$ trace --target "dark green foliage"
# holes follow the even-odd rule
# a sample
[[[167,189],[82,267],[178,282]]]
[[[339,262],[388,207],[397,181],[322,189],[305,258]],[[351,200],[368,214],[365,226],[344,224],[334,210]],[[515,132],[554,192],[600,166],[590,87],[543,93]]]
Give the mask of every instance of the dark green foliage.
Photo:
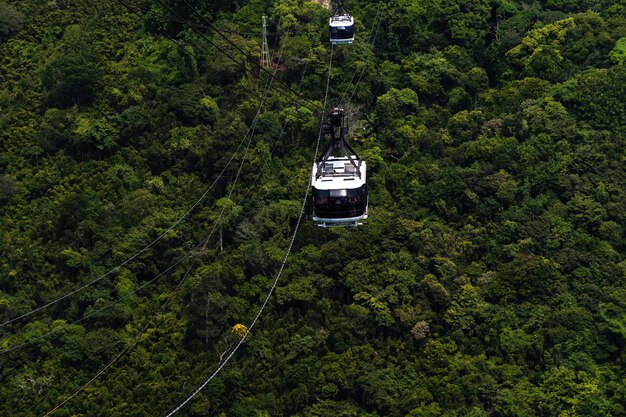
[[[356,18],[357,42],[335,49],[328,103],[348,108],[352,144],[367,162],[371,216],[361,228],[319,230],[305,214],[281,280],[256,327],[221,373],[179,414],[187,416],[353,416],[471,417],[625,416],[626,288],[626,68],[624,64],[626,5],[623,0],[470,1],[450,0],[346,1]],[[128,2],[138,15],[113,2],[15,0],[0,5],[0,322],[24,314],[124,264],[91,286],[38,313],[0,328],[0,351],[31,341],[21,349],[0,355],[0,416],[41,416],[89,380],[130,343],[128,351],[55,416],[162,416],[209,376],[240,339],[242,330],[255,316],[285,256],[309,178],[320,115],[275,83],[256,118],[267,79],[249,58],[260,55],[260,16],[268,15],[272,57],[282,63],[276,77],[321,106],[328,72],[327,11],[315,0],[188,1],[241,48],[241,52],[205,26],[198,35],[157,2]],[[166,1],[182,17],[206,25],[182,0]],[[184,220],[177,221],[225,170],[223,175]],[[225,49],[238,63],[226,59],[217,49]]]
[[[626,128],[626,105],[624,99],[626,95],[626,65],[617,65],[607,70],[599,69],[592,69],[566,82],[556,90],[557,96],[569,107],[583,119],[591,122],[593,126],[601,129],[611,125],[620,130]]]
[[[18,31],[22,28],[25,16],[20,11],[10,4],[7,4],[4,0],[0,4],[0,36],[5,39],[9,35]]]

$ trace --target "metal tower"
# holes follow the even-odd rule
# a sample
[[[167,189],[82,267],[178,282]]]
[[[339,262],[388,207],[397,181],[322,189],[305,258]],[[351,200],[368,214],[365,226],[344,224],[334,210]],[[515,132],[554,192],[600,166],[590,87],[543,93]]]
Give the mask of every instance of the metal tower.
[[[262,47],[261,66],[267,69],[271,68],[271,63],[268,43],[267,38],[267,29],[266,16],[262,16],[262,38],[263,36],[262,43]]]

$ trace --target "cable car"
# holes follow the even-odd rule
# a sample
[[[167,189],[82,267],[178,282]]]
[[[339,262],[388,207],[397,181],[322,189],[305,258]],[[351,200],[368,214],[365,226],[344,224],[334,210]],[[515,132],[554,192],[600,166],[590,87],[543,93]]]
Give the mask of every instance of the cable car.
[[[363,224],[362,221],[368,217],[368,198],[366,178],[366,163],[362,160],[345,140],[348,130],[343,109],[335,108],[329,115],[330,124],[323,125],[323,132],[331,135],[331,142],[322,157],[313,165],[312,176],[313,222],[321,227],[346,226],[356,227]],[[342,154],[337,156],[332,154],[338,151]]]
[[[339,0],[338,5],[333,16],[329,18],[330,40],[333,45],[349,44],[353,43],[355,35],[354,26],[354,18],[349,13],[345,5],[343,0]]]

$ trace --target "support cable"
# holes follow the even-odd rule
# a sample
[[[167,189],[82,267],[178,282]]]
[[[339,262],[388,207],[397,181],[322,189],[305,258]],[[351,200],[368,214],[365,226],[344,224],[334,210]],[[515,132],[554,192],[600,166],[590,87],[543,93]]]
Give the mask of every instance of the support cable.
[[[124,348],[117,354],[99,371],[91,378],[70,395],[41,417],[48,417],[61,408],[78,395],[108,370],[112,366],[130,349],[136,345],[141,337],[155,321],[188,277],[198,258],[194,257],[193,263],[189,267],[183,277],[177,284],[175,288],[157,310],[153,316],[146,324]],[[237,183],[254,135],[256,127],[256,123],[260,115],[263,105],[267,98],[271,87],[271,81],[265,91],[251,125],[252,130],[247,131],[250,133],[248,143],[237,173],[229,192],[227,198],[231,197]],[[211,231],[207,238],[201,242],[202,248],[200,252],[203,252],[215,231],[227,207],[223,207],[215,222]],[[238,206],[247,196],[251,191],[267,165],[267,159],[262,168],[258,173],[253,182],[244,195],[237,203]],[[284,132],[287,123],[284,123],[280,136],[275,142],[269,157],[271,158],[276,144]],[[281,47],[278,58],[279,62],[282,57],[284,47]]]
[[[248,58],[252,62],[257,62],[248,54],[238,45],[225,35],[217,28],[203,15],[199,12],[190,4],[188,0],[182,0],[185,5],[194,13],[200,17],[211,29],[239,52]],[[283,86],[284,89],[305,103],[307,103],[323,113],[324,109],[319,107],[316,103],[302,97],[299,93],[295,91],[284,81],[276,78],[272,72],[258,64],[255,64],[259,67],[260,71],[264,72],[273,79]],[[161,4],[163,5],[162,0],[156,0]],[[173,10],[169,6],[165,6],[171,11]]]
[[[194,391],[182,402],[178,406],[168,413],[166,417],[171,417],[186,405],[192,399],[218,374],[234,355],[256,324],[268,303],[281,277],[297,235],[301,221],[303,217],[311,186],[308,182],[297,222],[293,234],[279,270],[267,294],[265,299],[254,318],[239,341],[226,357],[220,363],[216,370]],[[334,47],[331,46],[325,96],[324,98],[323,107],[326,107],[330,82]],[[320,122],[320,128],[316,144],[315,152],[313,161],[317,160],[317,155],[322,134],[322,127],[324,114],[322,114]]]
[[[382,18],[379,18],[380,12],[382,8],[381,3],[379,3],[376,14],[375,19],[377,23],[375,29],[369,33],[367,44],[371,44],[373,50],[377,38],[378,32]],[[361,71],[356,84],[347,104],[349,105],[353,96],[354,95],[367,68],[369,61],[371,55],[368,54],[364,65]],[[339,106],[347,94],[353,83],[356,76],[359,71],[358,67],[353,74],[350,82],[343,93],[336,107],[340,107]]]
[[[0,328],[33,315],[54,305],[89,287],[105,278],[129,263],[153,246],[185,219],[202,201],[216,185],[223,175],[243,143],[242,141],[236,151],[218,176],[211,185],[191,207],[170,226],[149,244],[121,263],[87,283],[75,289],[70,291],[59,297],[43,305],[33,309],[28,312],[0,323]],[[131,10],[129,5],[122,0],[114,0]],[[179,16],[178,14],[159,0],[157,1],[172,12]],[[8,352],[14,349],[0,350],[0,354]],[[212,45],[219,49],[216,45],[209,40]],[[178,46],[183,50],[182,46],[174,42]],[[189,22],[181,18],[184,21],[189,25]],[[272,82],[276,78],[272,76]]]
[[[241,62],[234,57],[227,51],[223,48],[219,46],[214,42],[204,33],[195,28],[192,23],[185,19],[171,7],[169,5],[165,4],[163,0],[156,0],[159,4],[167,9],[178,18],[184,21],[189,27],[191,29],[203,38],[226,57],[232,61],[245,72],[249,73],[254,76],[256,75]],[[323,110],[317,104],[296,94],[295,97],[302,102],[305,103],[305,107],[310,106],[309,109],[312,107],[318,110]],[[291,88],[287,88],[291,94],[284,90],[276,88],[275,91],[276,91],[285,97],[291,100],[294,98],[293,91]],[[271,75],[271,79],[275,79],[280,83],[286,85],[285,81],[278,80],[275,76]],[[209,21],[205,19],[201,14],[200,16],[213,28]],[[262,80],[263,84],[267,85],[268,80]],[[249,59],[250,59],[249,55],[243,54]],[[195,9],[194,10],[195,13],[200,14]],[[221,34],[222,37],[226,37],[228,39],[225,35]],[[237,50],[241,50],[238,46]],[[233,42],[229,40],[231,44]],[[265,72],[270,72],[266,70]]]
[[[189,251],[166,269],[150,280],[144,283],[131,292],[80,318],[70,323],[65,324],[51,331],[30,339],[22,343],[0,351],[0,355],[8,353],[32,344],[37,341],[58,333],[67,328],[73,325],[78,324],[100,313],[129,298],[159,279],[185,260],[190,257],[193,252],[198,247],[196,246]],[[269,86],[262,99],[259,109],[245,135],[236,150],[220,173],[218,178],[222,176],[230,165],[241,148],[246,139],[249,138],[246,150],[246,155],[249,148],[256,122],[258,118],[260,110],[266,100]],[[241,165],[236,175],[238,179],[241,170]],[[212,186],[216,184],[215,181]]]
[[[355,94],[364,74],[367,69],[367,65],[369,61],[371,55],[367,56],[366,61],[355,85],[355,87],[348,99],[347,106],[349,106]],[[375,45],[378,34],[379,29],[382,18],[379,18],[377,22],[376,28],[374,32],[374,37],[371,43],[373,49]],[[377,17],[379,13],[382,6],[379,5],[377,12]],[[347,91],[347,89],[345,93],[344,91],[344,96],[342,96],[342,101]]]

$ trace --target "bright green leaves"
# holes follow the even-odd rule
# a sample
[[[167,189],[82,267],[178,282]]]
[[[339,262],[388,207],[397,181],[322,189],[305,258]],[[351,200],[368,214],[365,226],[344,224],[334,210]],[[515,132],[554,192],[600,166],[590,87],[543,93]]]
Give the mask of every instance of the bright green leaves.
[[[626,62],[626,36],[618,40],[610,54],[611,61],[617,64]]]
[[[410,87],[416,91],[422,97],[426,97],[431,101],[456,84],[460,84],[464,63],[465,65],[466,52],[457,48],[451,46],[442,52],[433,50],[429,53],[416,53],[409,56],[403,60],[402,68],[407,74]]]
[[[555,82],[566,80],[566,74],[583,70],[592,65],[601,66],[607,65],[609,52],[614,43],[606,23],[600,15],[592,12],[587,12],[563,19],[529,31],[519,44],[508,51],[506,55],[513,67],[517,67],[522,76],[536,77]]]
[[[210,97],[203,95],[201,86],[194,84],[185,84],[178,87],[172,87],[167,92],[169,104],[171,109],[182,122],[188,125],[201,124],[207,124],[211,125],[215,124],[219,116],[219,109],[215,100]]]
[[[518,379],[522,375],[517,375],[516,381],[510,381],[496,393],[494,409],[496,414],[505,417],[536,417],[536,409],[540,393],[538,388],[526,379]]]
[[[398,113],[408,115],[415,112],[419,106],[419,99],[415,91],[407,88],[400,90],[393,88],[385,94],[377,99],[377,104],[376,115],[378,123],[383,126],[387,126],[394,123],[394,121],[397,117]]]
[[[208,121],[209,124],[214,124],[217,120],[219,116],[219,108],[217,103],[212,97],[206,96],[200,100],[200,104],[205,110],[204,114],[202,115],[204,119]]]
[[[568,30],[574,28],[576,24],[574,18],[568,18],[529,32],[523,39],[521,44],[507,52],[506,56],[515,64],[523,68],[524,74],[528,76],[536,76],[553,81],[559,81],[562,77],[563,71],[561,67],[564,59],[561,52],[560,47],[565,43]]]
[[[407,152],[411,147],[415,146],[420,135],[421,127],[416,123],[415,116],[419,108],[419,99],[415,91],[407,88],[400,90],[393,88],[378,98],[374,116],[378,130],[382,130],[382,136],[386,141],[389,148],[400,154]]]
[[[83,268],[89,266],[88,251],[82,247],[79,252],[69,248],[62,250],[62,256],[66,259],[66,263],[68,267],[75,268]]]
[[[597,231],[599,226],[606,216],[606,211],[600,203],[596,202],[593,198],[579,194],[576,194],[568,203],[567,205],[569,217],[576,226],[592,231]]]
[[[192,161],[196,161],[205,159],[210,151],[214,143],[214,139],[204,126],[187,127],[182,126],[173,128],[170,132],[169,137],[165,143],[166,151],[164,158],[170,159],[183,159],[188,158]]]
[[[473,335],[477,320],[481,320],[484,315],[487,304],[480,295],[479,288],[475,287],[470,284],[463,285],[459,294],[454,298],[446,312],[444,318],[445,322],[449,325],[452,332],[460,332],[467,335]]]
[[[500,330],[498,345],[504,354],[508,357],[516,360],[517,363],[524,363],[530,353],[541,348],[541,339],[538,335],[530,334],[523,329],[513,329],[507,326]]]
[[[473,67],[464,75],[463,79],[463,83],[468,91],[474,99],[474,103],[477,103],[478,99],[478,94],[484,92],[488,88],[489,80],[486,72],[483,68],[479,67]]]
[[[538,99],[544,96],[548,90],[551,84],[547,81],[542,79],[529,77],[524,79],[507,82],[497,88],[488,90],[483,96],[483,102],[489,105],[490,109],[497,113],[505,114],[517,111],[519,107],[525,100],[534,99]]]
[[[462,3],[450,0],[442,0],[441,5],[442,17],[446,21],[448,28],[448,33],[452,41],[460,42],[464,47],[471,48],[479,48],[483,46],[489,28],[488,21],[490,16],[491,6],[489,2],[485,0],[470,0]]]
[[[562,417],[589,417],[603,415],[610,415],[609,409],[610,405],[605,399],[599,396],[601,388],[601,382],[584,372],[576,372],[566,367],[556,367],[551,369],[545,374],[541,387],[543,391],[539,401],[539,407],[546,414]]]
[[[621,339],[622,346],[626,345],[626,302],[624,296],[626,295],[626,291],[623,288],[612,291],[610,295],[611,301],[606,303],[599,304],[601,318],[606,322],[607,328]]]
[[[71,142],[80,151],[88,150],[94,148],[99,151],[110,151],[116,144],[117,129],[105,118],[92,118],[93,116],[85,114],[79,114],[75,121],[75,127],[73,131],[75,135]]]

